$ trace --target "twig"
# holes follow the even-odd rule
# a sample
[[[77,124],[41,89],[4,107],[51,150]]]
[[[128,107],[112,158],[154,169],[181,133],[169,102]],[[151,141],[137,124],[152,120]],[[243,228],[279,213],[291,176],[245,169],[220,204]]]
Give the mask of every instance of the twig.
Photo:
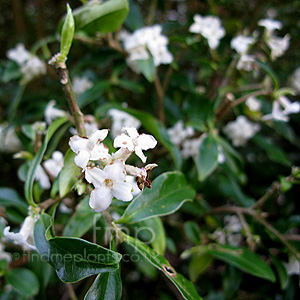
[[[248,224],[245,219],[244,215],[240,212],[237,213],[237,214],[245,231],[246,235],[246,241],[249,246],[250,250],[254,252],[256,247],[256,245],[253,239],[251,231]]]
[[[149,26],[153,24],[154,19],[157,6],[158,0],[152,0],[149,10],[149,13],[146,19],[145,23]]]
[[[110,32],[109,34],[108,32],[107,38],[108,44],[110,47],[111,48],[122,54],[125,58],[126,56],[127,58],[128,54],[121,46],[119,42],[119,40],[113,38],[113,34]]]
[[[77,296],[76,295],[73,287],[72,284],[68,283],[66,283],[67,288],[69,293],[69,298],[72,300],[78,300]]]
[[[158,75],[157,71],[156,69],[154,81],[157,95],[158,99],[158,117],[162,124],[164,124],[165,120],[164,107],[163,98],[164,100],[164,92],[161,85]]]
[[[63,200],[64,199],[58,197],[54,199],[51,198],[45,201],[44,201],[41,203],[39,205],[40,208],[46,210],[53,205],[58,202]]]
[[[253,204],[251,208],[254,209],[259,208],[257,207],[262,207],[263,205],[268,199],[274,195],[280,190],[281,186],[279,182],[274,182],[271,187],[257,202]]]

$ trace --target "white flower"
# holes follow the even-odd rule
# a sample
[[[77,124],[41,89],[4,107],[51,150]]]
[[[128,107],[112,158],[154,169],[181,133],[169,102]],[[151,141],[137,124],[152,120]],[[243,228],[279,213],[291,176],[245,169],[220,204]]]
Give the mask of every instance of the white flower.
[[[224,217],[224,222],[225,226],[224,229],[226,232],[235,233],[240,232],[242,229],[242,225],[238,216],[234,215],[230,216],[229,215]]]
[[[19,232],[18,233],[10,232],[10,226],[5,227],[4,232],[3,232],[5,237],[12,240],[17,244],[22,245],[25,249],[29,248],[33,250],[36,250],[33,233],[34,227],[36,220],[36,219],[33,215],[29,215],[31,216],[26,217],[23,223]]]
[[[87,136],[91,135],[93,133],[98,130],[99,130],[98,124],[94,116],[90,115],[85,115],[85,119],[84,126],[86,133]],[[77,132],[76,128],[71,127],[69,130],[71,134],[76,135],[77,133]]]
[[[289,115],[295,113],[299,113],[300,111],[300,102],[296,101],[297,102],[291,102],[288,98],[284,96],[280,96],[278,99],[273,102],[272,106],[272,110],[271,114],[266,115],[261,118],[263,121],[270,120],[275,120],[279,121],[288,122],[289,120]]]
[[[7,123],[3,123],[1,124],[0,125],[0,151],[3,152],[8,152],[10,153],[19,151],[21,149],[21,145],[20,141],[17,136],[15,132],[15,128],[11,126],[7,126],[9,125]]]
[[[290,36],[291,35],[287,34],[282,38],[273,36],[269,38],[266,42],[270,48],[271,50],[271,54],[272,60],[274,60],[278,57],[282,56],[287,49],[289,48],[290,42]]]
[[[255,62],[255,56],[252,55],[242,54],[236,66],[238,70],[242,70],[249,71],[253,70]]]
[[[258,24],[260,26],[265,27],[266,31],[266,34],[269,36],[271,36],[276,29],[279,30],[282,28],[282,23],[280,21],[271,19],[272,18],[267,18],[259,21]]]
[[[130,152],[135,152],[136,155],[145,163],[147,158],[146,157],[141,150],[145,150],[152,149],[156,146],[157,142],[155,138],[151,135],[145,134],[139,134],[136,128],[132,127],[124,127],[121,131],[126,132],[118,136],[114,139],[114,147],[117,148],[124,148],[128,150]]]
[[[136,60],[146,60],[152,56],[154,60],[154,65],[158,66],[162,64],[170,64],[173,60],[173,56],[169,51],[167,47],[168,43],[168,38],[162,34],[162,27],[156,24],[156,25],[144,27],[137,30],[130,35],[126,33],[122,34],[121,38],[124,44],[124,48],[129,55],[127,59],[127,63],[135,72],[139,73],[140,70]]]
[[[89,160],[105,160],[109,159],[110,155],[108,153],[108,148],[101,142],[105,139],[108,133],[108,129],[104,129],[96,131],[87,138],[76,135],[70,138],[69,145],[72,151],[77,154],[74,160],[76,165],[80,167],[85,170]]]
[[[222,164],[225,163],[226,159],[226,156],[225,155],[222,147],[218,145],[218,159],[217,157],[218,164]]]
[[[130,183],[132,187],[132,188],[131,192],[133,196],[135,196],[141,193],[141,191],[138,186],[136,181],[136,177],[135,176],[127,175],[126,174],[126,179],[125,177],[126,182]]]
[[[52,123],[55,119],[66,116],[67,114],[66,112],[60,109],[55,108],[56,102],[55,100],[50,100],[52,101],[49,101],[45,109],[44,113],[45,119],[48,125]]]
[[[119,200],[124,201],[130,201],[133,197],[131,192],[132,188],[130,183],[125,182],[126,177],[125,166],[122,161],[116,161],[106,166],[103,170],[97,167],[93,168],[87,168],[85,175],[86,180],[94,185],[95,189],[91,192],[89,205],[97,212],[100,212],[108,208],[112,201],[114,197]]]
[[[224,133],[232,140],[234,146],[244,146],[248,140],[254,136],[259,130],[260,128],[259,124],[256,124],[251,122],[244,116],[238,116],[236,120],[232,122],[229,122],[223,129]]]
[[[226,244],[226,234],[221,228],[217,228],[212,234],[212,238],[218,242],[219,244],[224,245]]]
[[[286,269],[289,276],[294,275],[300,275],[300,263],[294,256],[290,256],[287,264],[285,264]]]
[[[236,52],[240,54],[244,54],[247,53],[248,50],[251,44],[252,45],[255,41],[256,40],[252,37],[249,37],[241,35],[239,35],[237,36],[231,40],[231,48],[232,48],[237,51]]]
[[[186,129],[184,129],[184,124],[182,120],[179,120],[173,127],[168,129],[167,132],[169,136],[172,143],[176,145],[180,145],[185,139],[194,135],[194,129],[191,127],[186,127]]]
[[[44,170],[41,165],[38,165],[38,166],[36,170],[35,178],[39,183],[42,188],[45,189],[45,190],[50,189],[51,185],[48,176]]]
[[[122,133],[122,128],[125,127],[133,127],[137,129],[139,129],[141,125],[141,122],[137,119],[126,112],[115,109],[111,109],[108,111],[108,115],[112,118],[112,125],[111,130],[110,132],[113,138],[117,137],[118,135]]]
[[[291,78],[291,83],[292,87],[298,91],[299,94],[300,90],[300,68],[297,68],[294,72]]]
[[[16,45],[16,47],[11,49],[7,51],[7,57],[12,60],[16,62],[17,64],[22,65],[28,60],[29,60],[31,56],[30,52],[25,49],[24,44],[19,43],[19,44]]]
[[[183,149],[182,148],[181,153],[182,157],[186,159],[187,158],[191,157],[196,158],[199,152],[199,148],[201,143],[202,143],[203,137],[201,137],[206,135],[203,135],[199,138],[189,139],[184,141],[182,145]]]
[[[92,82],[86,77],[81,77],[75,76],[72,81],[72,84],[73,90],[76,95],[79,95],[88,90],[93,86],[93,82]]]
[[[33,78],[46,73],[46,66],[44,62],[40,60],[37,56],[35,56],[26,61],[21,67],[21,71],[23,75],[23,80],[24,82],[28,82],[32,80]]]
[[[221,21],[218,17],[214,16],[207,16],[203,17],[199,15],[195,15],[194,18],[194,23],[190,26],[189,31],[193,33],[198,33],[200,34],[208,40],[209,47],[212,49],[216,49],[219,45],[221,37],[222,39],[225,35],[225,30],[222,26]]]
[[[252,111],[260,111],[262,105],[260,101],[255,97],[254,96],[250,96],[246,101],[246,106]]]
[[[44,167],[47,172],[51,177],[56,178],[60,172],[64,165],[64,158],[63,154],[59,151],[54,151],[52,155],[52,158],[45,161],[43,164]]]
[[[5,247],[0,241],[0,262],[1,260],[5,260],[9,263],[11,260],[11,254],[7,252],[4,251]]]

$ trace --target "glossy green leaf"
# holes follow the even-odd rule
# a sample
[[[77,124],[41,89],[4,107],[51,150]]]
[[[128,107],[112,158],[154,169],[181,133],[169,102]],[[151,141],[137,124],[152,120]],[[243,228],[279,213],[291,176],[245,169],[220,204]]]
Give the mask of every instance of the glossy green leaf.
[[[86,196],[79,204],[77,207],[75,212],[65,227],[63,233],[64,236],[69,237],[80,237],[84,235],[92,226],[92,225],[96,223],[97,218],[101,217],[101,215],[100,214],[95,212],[89,205],[89,196]]]
[[[208,253],[204,252],[200,252],[193,255],[189,265],[189,276],[192,282],[195,282],[202,273],[204,273],[211,264],[213,261],[213,256]]]
[[[194,222],[192,221],[188,221],[184,223],[184,231],[187,237],[195,244],[201,244],[200,229],[198,225]]]
[[[99,274],[96,278],[92,286],[89,290],[84,299],[85,300],[96,300],[100,299],[115,300],[119,300],[121,299],[122,291],[122,283],[119,268],[118,270],[106,273]]]
[[[64,160],[64,165],[59,175],[59,192],[60,198],[63,198],[66,194],[70,192],[75,183],[78,181],[78,177],[80,174],[80,168],[75,164],[74,159],[76,155],[71,149],[68,149],[68,150],[65,155]]]
[[[152,115],[146,112],[128,108],[126,109],[119,105],[109,105],[111,104],[99,107],[96,113],[99,116],[105,116],[108,110],[114,108],[128,113],[136,118],[140,120],[144,128],[156,138],[158,142],[162,144],[170,153],[177,169],[181,169],[182,160],[180,152],[177,146],[174,145],[170,140],[165,127]]]
[[[12,269],[6,273],[5,277],[8,283],[16,290],[21,294],[27,297],[31,297],[35,295],[39,292],[39,282],[37,277],[31,270],[24,268],[14,268]]]
[[[26,214],[27,214],[28,206],[26,202],[22,199],[16,191],[10,188],[3,187],[1,188],[0,189],[0,205],[4,207],[13,207],[17,209]]]
[[[51,138],[57,129],[68,120],[64,117],[56,120],[50,125],[45,135],[43,143],[41,147],[32,160],[28,171],[25,183],[25,192],[24,190],[25,197],[28,203],[29,204],[33,206],[37,206],[33,198],[33,185],[35,178],[36,170],[38,166],[41,162],[43,158],[43,156],[47,148],[48,143]]]
[[[66,59],[69,53],[69,51],[71,47],[73,39],[75,28],[74,17],[73,19],[72,11],[68,3],[67,5],[67,15],[64,22],[61,33],[61,37],[60,54],[61,54],[60,59],[64,62]]]
[[[159,254],[162,255],[165,253],[166,245],[166,234],[164,228],[163,223],[159,217],[152,217],[154,218],[147,219],[138,223],[138,233],[140,233],[143,239],[143,240],[147,242],[147,244],[151,243],[152,248]]]
[[[101,273],[110,272],[118,269],[121,258],[120,254],[97,245],[78,238],[53,237],[50,230],[52,221],[50,216],[44,213],[43,213],[40,218],[35,224],[34,235],[35,244],[40,255],[46,261],[55,269],[57,274],[60,279],[66,282],[75,282],[89,276]]]
[[[149,82],[153,82],[155,77],[155,68],[154,61],[152,57],[148,58],[150,59],[144,60],[139,60],[137,61],[142,73]]]
[[[129,6],[127,0],[110,0],[104,2],[100,4],[90,5],[86,5],[79,8],[73,11],[73,15],[75,20],[76,32],[81,30],[89,34],[94,34],[97,32],[106,33],[110,32],[115,31],[120,27],[125,20],[127,16],[129,10]]]
[[[234,266],[237,268],[254,276],[268,280],[275,283],[275,276],[272,270],[269,265],[268,265],[257,255],[245,248],[241,247],[238,248],[230,246],[225,246],[217,244],[211,244],[204,249],[214,257]]]
[[[202,299],[198,294],[193,284],[183,276],[175,271],[168,261],[163,256],[158,254],[153,250],[145,244],[137,239],[124,234],[123,237],[125,243],[131,246],[134,250],[145,258],[149,262],[155,267],[164,273],[176,287],[184,298],[184,299],[189,300],[200,300]]]
[[[129,0],[129,13],[125,21],[125,26],[131,30],[132,31],[134,31],[144,26],[144,23],[143,16],[140,9],[139,5],[133,0]]]
[[[271,258],[272,262],[276,269],[278,276],[281,288],[283,290],[287,288],[289,279],[286,268],[282,262],[274,256],[271,256]]]
[[[198,178],[201,182],[202,181],[208,177],[216,168],[218,164],[218,154],[219,154],[217,142],[212,134],[208,134],[203,140],[201,144],[199,149],[199,153],[196,159],[196,165],[198,173]]]
[[[130,203],[118,223],[133,223],[147,219],[156,216],[162,216],[171,214],[177,210],[187,201],[192,201],[195,195],[195,191],[189,186],[183,174],[178,171],[173,172],[168,172],[164,173],[155,179],[152,184],[152,189],[146,189],[140,194]]]

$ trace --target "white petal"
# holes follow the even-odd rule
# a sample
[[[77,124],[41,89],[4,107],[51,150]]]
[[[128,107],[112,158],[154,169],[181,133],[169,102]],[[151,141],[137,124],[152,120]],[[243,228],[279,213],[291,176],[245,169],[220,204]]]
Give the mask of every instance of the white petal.
[[[109,179],[111,179],[114,183],[117,182],[121,182],[125,180],[125,175],[126,177],[125,170],[125,166],[122,161],[116,161],[108,165],[104,168],[105,173],[108,175]]]
[[[77,154],[80,150],[87,150],[88,148],[89,140],[86,138],[78,137],[80,136],[76,135],[72,137],[71,136],[69,143],[69,147],[70,145],[71,150]]]
[[[38,165],[37,170],[36,168],[36,173],[35,178],[39,183],[42,188],[45,189],[45,190],[50,188],[51,186],[48,176],[44,170],[41,166],[42,165]]]
[[[133,139],[137,138],[139,135],[139,134],[136,128],[132,127],[124,127],[123,126],[122,131],[125,132]]]
[[[101,129],[103,130],[98,130],[93,133],[89,136],[89,140],[95,144],[99,143],[105,139],[108,134],[108,129]]]
[[[127,136],[126,134],[122,133],[122,134],[116,137],[114,141],[114,147],[117,148],[126,148],[130,151],[133,151],[134,149],[134,145],[131,137]]]
[[[146,162],[147,158],[143,153],[141,148],[140,146],[136,146],[135,149],[135,153],[142,161],[144,163]]]
[[[112,192],[113,196],[117,199],[123,201],[131,201],[133,197],[131,192],[132,190],[132,186],[130,183],[124,182],[118,182],[113,185]]]
[[[109,207],[112,201],[113,196],[111,190],[108,188],[104,186],[99,186],[101,187],[97,188],[91,192],[89,204],[91,208],[95,210],[96,212],[100,212],[103,211]]]
[[[95,188],[96,188],[100,187],[103,183],[105,179],[107,179],[108,176],[107,175],[104,171],[98,168],[94,167],[95,168],[87,168],[85,172],[85,178],[88,182],[93,184]]]
[[[157,142],[155,138],[151,135],[145,134],[141,134],[137,139],[136,144],[141,147],[142,151],[143,150],[153,149],[157,144]]]
[[[109,158],[109,150],[102,142],[101,144],[97,144],[90,153],[90,160],[106,159]]]
[[[89,161],[90,157],[90,153],[88,151],[84,150],[80,150],[76,156],[75,155],[74,161],[76,165],[84,170],[85,170],[86,167]]]
[[[64,158],[63,153],[62,153],[59,151],[54,151],[52,155],[53,160],[55,160],[57,162],[63,162]]]

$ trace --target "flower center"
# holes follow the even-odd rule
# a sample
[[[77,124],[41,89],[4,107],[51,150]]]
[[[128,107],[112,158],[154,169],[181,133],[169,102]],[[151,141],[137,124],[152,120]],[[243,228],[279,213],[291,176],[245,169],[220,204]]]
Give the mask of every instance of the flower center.
[[[113,181],[109,179],[105,179],[104,182],[104,183],[107,187],[111,189],[113,186]]]

